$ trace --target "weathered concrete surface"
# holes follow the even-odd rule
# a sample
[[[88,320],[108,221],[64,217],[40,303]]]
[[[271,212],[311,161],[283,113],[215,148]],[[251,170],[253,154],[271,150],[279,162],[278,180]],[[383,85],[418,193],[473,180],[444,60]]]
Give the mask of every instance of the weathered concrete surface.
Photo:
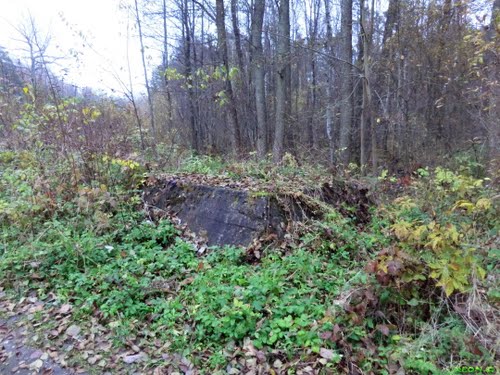
[[[144,192],[144,201],[151,207],[155,207],[175,214],[182,222],[187,224],[189,229],[201,236],[206,237],[208,245],[239,245],[246,246],[255,238],[267,232],[280,232],[280,223],[287,221],[279,208],[276,200],[269,196],[255,196],[248,192],[228,188],[199,185],[187,185],[174,180],[169,180],[155,186],[146,188]]]
[[[284,229],[288,221],[304,220],[306,218],[317,218],[321,215],[311,202],[306,202],[307,198],[314,197],[337,208],[345,215],[351,215],[360,222],[366,221],[370,202],[366,195],[367,191],[339,183],[336,185],[326,184],[319,188],[295,194],[272,194],[251,192],[244,189],[205,185],[174,178],[156,179],[156,180],[144,188],[143,199],[154,216],[155,211],[161,211],[176,215],[192,231],[200,236],[205,237],[209,246],[218,245],[226,245],[247,246],[255,239],[263,235],[273,233],[280,237],[284,234]],[[346,208],[345,205],[354,206],[354,210]]]

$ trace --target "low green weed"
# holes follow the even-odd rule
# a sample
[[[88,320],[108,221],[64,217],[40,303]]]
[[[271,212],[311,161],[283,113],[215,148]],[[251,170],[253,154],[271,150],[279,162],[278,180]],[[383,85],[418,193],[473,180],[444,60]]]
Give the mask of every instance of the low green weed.
[[[176,297],[157,307],[158,320],[155,324],[159,327],[177,327],[176,330],[181,331],[187,315],[195,328],[190,332],[184,332],[183,338],[176,342],[181,348],[187,338],[198,349],[209,347],[216,349],[222,344],[232,340],[240,342],[246,337],[251,338],[258,349],[267,346],[287,349],[309,347],[318,350],[321,342],[318,333],[321,327],[313,323],[326,317],[329,307],[329,303],[338,292],[343,277],[342,270],[326,262],[326,258],[304,251],[299,251],[290,257],[266,256],[258,266],[241,263],[237,249],[228,248],[223,253],[212,253],[197,266],[198,270],[190,283],[186,285]],[[180,306],[185,306],[185,315],[171,313]],[[175,337],[174,329],[171,337]]]
[[[192,246],[182,239],[168,219],[153,224],[141,214],[137,187],[144,177],[143,169],[130,160],[99,158],[96,179],[89,182],[68,172],[68,166],[46,164],[44,171],[30,154],[0,153],[3,168],[0,177],[0,286],[19,297],[35,291],[40,298],[53,292],[61,302],[70,302],[74,307],[73,319],[87,320],[96,317],[113,332],[117,346],[138,333],[147,323],[150,336],[170,343],[170,351],[193,357],[198,366],[216,371],[223,369],[231,354],[227,349],[251,341],[257,349],[278,351],[296,357],[330,349],[334,354],[334,363],[345,367],[354,362],[364,373],[389,373],[396,362],[410,374],[442,374],[451,358],[441,359],[452,353],[457,363],[492,363],[491,355],[471,340],[462,321],[442,309],[440,287],[446,295],[466,291],[485,274],[495,270],[499,255],[487,242],[499,232],[495,204],[483,180],[440,168],[420,174],[405,196],[374,209],[372,221],[362,228],[333,210],[320,221],[308,223],[299,240],[286,250],[267,250],[257,264],[247,264],[245,249],[231,247],[211,249],[205,256],[197,256]],[[253,171],[259,179],[272,181],[282,168],[287,177],[311,178],[290,157],[286,165],[258,170],[258,163],[228,166],[218,158],[192,157],[181,169],[195,173],[218,174],[223,171],[237,178]],[[499,297],[491,289],[487,297],[493,301]]]
[[[194,173],[212,175],[219,175],[223,171],[225,164],[220,157],[216,157],[200,155],[192,155],[183,162],[178,170],[180,172]]]

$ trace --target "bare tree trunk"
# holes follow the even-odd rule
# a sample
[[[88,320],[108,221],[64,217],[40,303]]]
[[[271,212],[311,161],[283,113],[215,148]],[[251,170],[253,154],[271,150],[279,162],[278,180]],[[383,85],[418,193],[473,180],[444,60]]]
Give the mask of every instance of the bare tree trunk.
[[[309,147],[314,150],[316,147],[315,124],[316,120],[317,91],[317,70],[315,58],[313,54],[311,64],[311,72],[312,78],[311,97],[310,117],[308,127],[308,139]]]
[[[367,127],[369,123],[371,130],[371,157],[372,171],[375,175],[377,167],[377,146],[375,130],[375,122],[373,118],[371,84],[370,78],[371,74],[370,69],[372,37],[373,29],[373,23],[374,1],[372,0],[372,15],[369,28],[367,24],[366,9],[365,10],[364,0],[361,0],[360,8],[361,16],[361,34],[363,45],[363,74],[364,74],[362,87],[363,91],[363,98],[360,130],[361,152],[361,166],[364,167],[368,161],[368,153],[366,141]]]
[[[255,98],[257,121],[257,154],[260,159],[264,158],[267,152],[268,145],[267,140],[266,106],[265,97],[265,80],[264,59],[262,37],[263,24],[265,8],[265,0],[255,0],[251,24],[252,59],[252,72],[255,89]]]
[[[30,76],[32,87],[35,108],[37,107],[38,89],[36,73],[37,69],[36,65],[37,65],[36,59],[34,51],[34,47],[32,43],[29,39],[27,39],[28,47],[29,45],[30,57]]]
[[[278,29],[277,65],[276,84],[276,114],[275,135],[273,147],[273,161],[276,163],[280,162],[282,157],[285,132],[286,110],[287,112],[287,99],[288,95],[287,90],[289,80],[290,66],[289,58],[290,52],[290,13],[289,0],[281,0],[278,9],[279,14]]]
[[[341,160],[344,165],[348,165],[350,158],[350,140],[352,124],[352,69],[350,64],[352,61],[352,0],[341,0],[341,58],[345,61],[342,65],[341,72],[342,80],[340,93],[342,105],[341,109],[340,130],[340,142]]]
[[[398,21],[399,5],[399,0],[389,0],[389,3],[387,13],[386,21],[384,30],[382,42],[385,48],[389,38],[391,38],[393,33],[393,29],[395,25]]]
[[[218,37],[218,46],[219,54],[222,60],[223,65],[225,69],[225,88],[229,101],[229,106],[228,117],[231,124],[233,149],[234,153],[237,154],[241,151],[241,134],[236,107],[236,102],[229,74],[230,70],[228,57],[227,36],[225,25],[225,17],[224,0],[216,0],[216,25]]]
[[[238,65],[240,72],[244,77],[245,67],[243,57],[243,53],[241,43],[241,35],[239,27],[238,16],[238,8],[236,0],[231,0],[231,14],[232,24],[235,41],[236,52],[238,61]]]
[[[488,123],[488,144],[490,164],[489,172],[494,178],[499,178],[498,172],[500,165],[500,81],[499,58],[498,53],[493,52],[499,50],[500,42],[500,35],[498,27],[500,20],[500,0],[495,0],[492,8],[491,21],[489,29],[486,37],[488,42],[491,43],[491,50],[487,52],[486,59],[488,66],[488,72],[490,87],[489,120]]]
[[[131,18],[127,17],[127,38],[126,53],[129,85],[128,92],[126,95],[132,105],[134,114],[139,132],[142,153],[144,153],[146,148],[145,145],[144,135],[142,123],[135,98],[132,81],[132,76],[130,63],[129,44],[130,19]]]
[[[168,40],[167,17],[167,0],[163,0],[162,5],[162,11],[163,33],[163,53],[162,57],[163,63],[163,69],[168,69],[169,62],[168,45]],[[167,74],[164,74],[165,91],[167,102],[167,117],[168,123],[172,123],[172,103]]]
[[[184,0],[182,4],[182,25],[184,53],[184,60],[185,70],[184,75],[187,82],[188,89],[189,115],[189,120],[191,131],[191,147],[197,152],[201,152],[201,147],[197,123],[195,115],[196,111],[194,100],[193,84],[192,77],[191,47],[191,33],[189,19],[188,0]]]
[[[136,21],[138,28],[139,34],[139,38],[141,49],[141,55],[144,75],[145,83],[147,93],[150,115],[150,121],[151,129],[153,134],[153,138],[156,140],[157,136],[155,127],[155,123],[154,114],[155,116],[151,91],[148,77],[146,61],[145,56],[145,49],[144,45],[141,21],[138,4],[138,0],[134,0]],[[153,149],[155,143],[153,141]]]
[[[17,30],[26,44],[28,48],[30,64],[30,74],[31,92],[34,98],[33,103],[36,109],[38,107],[39,97],[39,83],[37,74],[40,69],[40,55],[45,53],[51,37],[46,36],[45,41],[42,43],[37,42],[39,31],[35,23],[33,16],[29,14],[25,24],[21,25]]]
[[[310,105],[308,106],[309,116],[307,123],[307,142],[310,149],[315,149],[317,145],[316,144],[315,128],[316,118],[317,92],[317,74],[316,53],[315,53],[318,34],[319,8],[320,7],[319,2],[316,0],[310,3],[310,19],[304,6],[304,14],[307,27],[306,30],[310,52],[310,70],[312,78],[311,84],[309,88]]]
[[[377,138],[376,125],[372,104],[371,77],[371,72],[368,64],[368,69],[365,73],[365,77],[367,82],[367,96],[369,108],[369,112],[371,140],[371,152],[372,172],[375,176],[377,174],[378,162]],[[368,62],[370,62],[371,54],[371,50],[373,43],[373,36],[375,24],[375,0],[372,0],[371,5],[370,28],[369,42],[368,49]]]
[[[396,133],[393,117],[394,110],[393,109],[395,100],[392,100],[393,93],[397,94],[394,84],[395,79],[392,74],[392,70],[391,65],[400,63],[394,58],[394,43],[390,43],[395,29],[398,30],[399,16],[399,7],[400,0],[389,0],[387,13],[382,42],[381,59],[388,65],[385,65],[386,70],[385,83],[385,101],[384,116],[387,123],[386,136],[384,147],[391,159],[395,160],[399,159]]]
[[[367,115],[368,115],[367,79],[366,74],[368,70],[368,44],[366,32],[366,25],[364,21],[365,15],[365,0],[360,0],[360,26],[362,50],[362,64],[364,75],[362,83],[362,111],[360,121],[360,165],[363,171],[367,163],[366,140],[366,124],[368,121]]]
[[[326,113],[326,133],[328,138],[329,148],[329,162],[333,164],[335,157],[335,146],[333,128],[333,108],[332,110],[333,102],[332,94],[333,76],[333,72],[332,65],[328,63],[327,72],[327,90],[326,94],[327,98]],[[333,36],[330,13],[331,11],[330,4],[330,0],[325,0],[325,19],[327,34],[327,39],[326,43],[327,51],[333,57]]]
[[[241,84],[241,99],[242,103],[240,106],[241,114],[239,118],[240,128],[246,129],[250,142],[254,143],[253,133],[255,129],[250,126],[250,121],[248,113],[251,107],[250,92],[248,82],[248,75],[247,68],[245,65],[241,41],[241,35],[238,18],[238,0],[231,0],[231,15],[234,38],[239,71],[239,75]]]

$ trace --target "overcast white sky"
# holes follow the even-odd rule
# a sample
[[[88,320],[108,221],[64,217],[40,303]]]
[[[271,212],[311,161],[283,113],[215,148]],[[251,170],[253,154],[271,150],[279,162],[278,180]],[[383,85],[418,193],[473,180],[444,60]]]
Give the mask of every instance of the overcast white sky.
[[[119,92],[123,91],[114,75],[118,75],[123,81],[128,83],[127,54],[127,42],[129,50],[130,62],[135,90],[143,91],[143,79],[139,45],[136,38],[132,37],[127,41],[127,17],[125,11],[119,9],[119,0],[0,0],[0,46],[5,47],[14,61],[24,55],[22,50],[25,46],[20,40],[20,36],[16,28],[27,21],[30,13],[33,17],[43,36],[49,33],[52,37],[48,54],[55,56],[68,56],[65,60],[59,61],[59,68],[53,65],[51,70],[58,74],[66,70],[65,81],[81,87],[91,87],[110,93],[112,88]],[[78,58],[74,58],[74,52],[78,53]],[[129,25],[134,25],[131,19]],[[84,38],[79,35],[80,31]]]

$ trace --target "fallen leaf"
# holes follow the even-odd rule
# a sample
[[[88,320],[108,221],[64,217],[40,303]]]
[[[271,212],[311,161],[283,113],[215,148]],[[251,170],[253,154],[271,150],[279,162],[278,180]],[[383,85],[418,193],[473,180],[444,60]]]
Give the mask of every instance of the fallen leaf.
[[[140,353],[138,354],[130,355],[123,357],[123,361],[128,364],[131,364],[137,362],[143,361],[147,359],[147,355],[144,353]]]
[[[365,267],[365,271],[368,273],[375,273],[377,270],[378,262],[376,261],[371,261],[373,262],[369,262]]]
[[[390,332],[389,327],[387,325],[383,324],[379,325],[378,324],[377,328],[383,335],[388,336]]]
[[[400,261],[396,260],[392,260],[387,264],[387,268],[389,275],[394,276],[398,276],[400,272],[403,267],[403,265]]]
[[[33,370],[37,370],[41,369],[43,365],[43,361],[39,359],[33,362],[29,365],[29,368]]]
[[[93,365],[102,358],[102,355],[96,355],[94,356],[93,356],[89,358],[88,358],[87,362],[92,365]]]
[[[333,333],[330,331],[325,331],[320,334],[320,338],[324,340],[328,340],[328,339],[332,338]]]
[[[299,370],[298,374],[306,375],[313,374],[314,372],[313,368],[311,366],[307,366],[305,367],[301,370]]]
[[[321,348],[320,351],[320,356],[325,359],[330,360],[334,357],[334,351],[329,349],[323,348]]]
[[[261,350],[260,350],[256,352],[256,355],[259,362],[264,362],[266,361],[266,357],[264,352]]]
[[[283,365],[283,363],[278,359],[274,361],[273,366],[274,368],[278,369],[282,367]]]
[[[75,337],[81,332],[81,328],[79,326],[75,325],[72,325],[66,330],[66,334],[74,338]]]
[[[180,281],[179,286],[184,286],[190,284],[194,281],[194,277],[189,277],[187,278],[181,282]]]
[[[43,352],[41,350],[37,350],[35,351],[30,355],[30,359],[34,359],[32,360],[39,359],[43,354]]]
[[[69,304],[66,304],[62,305],[58,312],[61,314],[68,314],[72,307],[73,306]]]
[[[32,307],[28,310],[29,313],[33,313],[41,311],[44,309],[44,305],[43,304],[40,304],[36,305]]]

